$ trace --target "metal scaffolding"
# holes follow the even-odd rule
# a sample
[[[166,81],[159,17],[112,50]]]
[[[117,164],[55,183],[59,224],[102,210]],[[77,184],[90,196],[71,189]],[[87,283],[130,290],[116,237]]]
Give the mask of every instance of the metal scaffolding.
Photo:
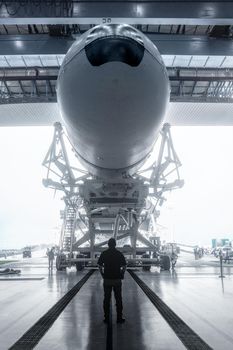
[[[181,164],[174,149],[170,132],[170,125],[166,123],[161,131],[160,138],[157,142],[158,149],[157,156],[149,166],[132,176],[125,174],[116,179],[104,179],[96,177],[91,174],[70,165],[65,139],[65,134],[60,124],[56,123],[52,142],[43,163],[47,170],[47,177],[43,182],[44,186],[64,192],[65,209],[63,217],[63,226],[60,241],[60,253],[57,265],[58,269],[69,266],[73,263],[78,263],[77,257],[83,254],[93,262],[97,254],[101,252],[110,237],[114,237],[119,243],[121,250],[131,255],[134,260],[138,252],[148,251],[153,252],[157,251],[157,247],[143,232],[149,232],[159,215],[159,208],[165,200],[166,192],[182,187],[184,181],[180,179],[179,170]],[[78,175],[74,174],[76,170]]]
[[[233,99],[233,69],[221,69],[197,68],[189,68],[167,67],[171,86],[171,94],[170,101],[193,102],[227,102],[232,103]],[[0,103],[15,103],[38,102],[56,102],[56,82],[59,70],[59,66],[54,67],[45,67],[11,68],[0,69]]]

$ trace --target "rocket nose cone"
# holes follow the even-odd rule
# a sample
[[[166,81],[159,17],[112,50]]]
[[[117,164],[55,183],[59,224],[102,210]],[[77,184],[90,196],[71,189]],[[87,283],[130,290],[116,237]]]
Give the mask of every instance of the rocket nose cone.
[[[143,58],[144,54],[144,46],[138,42],[131,38],[123,37],[114,36],[110,37],[106,37],[97,39],[93,41],[85,46],[85,50],[88,61],[94,66],[99,66],[109,62],[121,62],[129,65],[135,67],[139,65]]]

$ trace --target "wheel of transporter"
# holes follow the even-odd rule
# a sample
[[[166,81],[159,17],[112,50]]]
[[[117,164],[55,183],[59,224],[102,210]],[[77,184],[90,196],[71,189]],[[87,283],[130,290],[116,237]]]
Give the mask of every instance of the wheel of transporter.
[[[171,264],[170,257],[167,255],[165,255],[161,257],[161,262],[160,264],[162,269],[167,271],[170,270]]]
[[[57,255],[56,260],[56,267],[57,271],[61,271],[66,269],[60,265],[62,265],[62,259],[63,261],[62,256],[63,255]]]

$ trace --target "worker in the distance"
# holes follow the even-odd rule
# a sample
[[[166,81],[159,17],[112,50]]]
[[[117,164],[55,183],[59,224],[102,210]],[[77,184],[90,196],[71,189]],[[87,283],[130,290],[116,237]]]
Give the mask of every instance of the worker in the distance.
[[[123,310],[122,297],[122,281],[126,268],[126,261],[124,256],[121,252],[116,249],[116,240],[112,237],[108,242],[109,249],[101,253],[98,262],[99,268],[102,276],[104,280],[103,287],[104,285],[104,300],[103,304],[104,310],[104,322],[107,323],[109,322],[110,305],[112,289],[113,289],[116,302],[117,319],[117,323],[124,323],[125,321],[122,314]]]
[[[48,267],[50,271],[53,270],[53,263],[55,255],[54,251],[54,247],[51,248],[51,249],[47,251],[48,260],[49,264],[49,267]]]

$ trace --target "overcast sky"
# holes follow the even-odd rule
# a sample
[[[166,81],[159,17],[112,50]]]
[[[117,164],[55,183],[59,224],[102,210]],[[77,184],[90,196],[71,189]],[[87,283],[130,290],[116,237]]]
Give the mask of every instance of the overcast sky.
[[[59,200],[59,196],[54,197],[54,191],[43,187],[41,178],[45,177],[46,171],[41,165],[52,139],[53,132],[53,128],[43,127],[15,127],[3,128],[0,128],[0,158],[1,162],[0,181],[0,247],[9,248],[19,248],[25,245],[49,242],[54,241],[57,226],[60,222],[60,215],[59,210],[63,208],[63,203]]]
[[[232,200],[233,196],[233,127],[172,127],[172,133],[175,147],[182,163],[181,175],[185,182],[184,188],[173,192],[169,197],[165,206],[161,211],[160,223],[173,229],[175,241],[180,241],[207,245],[211,243],[212,238],[229,238],[233,239],[233,204]]]
[[[185,182],[185,186],[181,189],[168,196],[168,201],[161,209],[161,215],[158,222],[167,228],[166,232],[168,240],[173,237],[178,242],[206,244],[211,244],[211,238],[233,238],[233,152],[233,127],[172,127],[172,132],[175,148],[182,162],[181,175]],[[45,177],[46,171],[41,165],[52,139],[53,127],[15,127],[5,128],[1,127],[0,132],[0,159],[1,163],[0,180],[0,248],[19,248],[29,244],[52,242],[59,237],[60,211],[64,206],[60,199],[61,194],[54,196],[54,192],[43,187],[41,178]]]

